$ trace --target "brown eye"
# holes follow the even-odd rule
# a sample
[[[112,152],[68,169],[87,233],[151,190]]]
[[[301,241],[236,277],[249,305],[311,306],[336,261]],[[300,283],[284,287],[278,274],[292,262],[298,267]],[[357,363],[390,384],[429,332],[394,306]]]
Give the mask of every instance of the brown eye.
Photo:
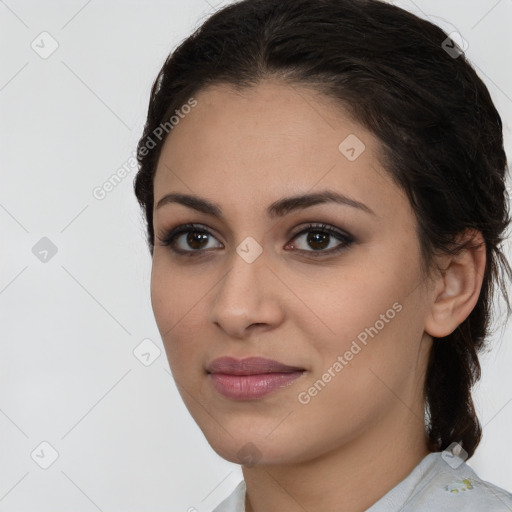
[[[328,256],[347,248],[355,241],[350,235],[330,226],[323,224],[311,224],[294,236],[292,240],[297,240],[305,236],[304,249],[298,248],[296,242],[286,244],[301,253],[311,255],[315,257],[320,256]],[[162,237],[158,237],[162,246],[169,246],[172,251],[179,255],[188,256],[200,256],[206,253],[208,249],[218,248],[222,248],[222,244],[215,246],[209,246],[210,241],[217,240],[210,231],[200,225],[186,224],[177,227],[171,230]]]
[[[316,250],[325,249],[329,244],[330,239],[332,235],[319,231],[310,231],[307,238],[307,242],[309,246]]]
[[[207,230],[192,224],[187,224],[176,227],[170,231],[163,237],[159,239],[164,246],[170,246],[172,250],[179,254],[183,254],[194,255],[194,253],[200,253],[204,249],[209,249],[208,244],[210,238],[214,239],[213,235]]]
[[[205,244],[207,241],[209,236],[207,233],[195,231],[189,231],[185,239],[188,246],[194,249],[200,249],[204,248]]]
[[[324,224],[318,225],[310,225],[294,236],[293,240],[296,240],[306,235],[304,245],[309,248],[302,249],[298,248],[299,252],[309,253],[314,256],[328,255],[343,250],[355,241],[351,236],[336,229]],[[296,247],[297,245],[294,241],[292,246]],[[336,245],[336,239],[338,242]]]

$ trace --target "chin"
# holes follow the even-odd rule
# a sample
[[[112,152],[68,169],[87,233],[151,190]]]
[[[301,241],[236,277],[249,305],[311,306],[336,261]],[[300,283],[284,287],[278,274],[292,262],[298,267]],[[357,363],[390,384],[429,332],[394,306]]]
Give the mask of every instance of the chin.
[[[284,446],[275,446],[278,444],[268,439],[265,439],[265,435],[261,435],[261,440],[255,436],[251,437],[246,435],[236,436],[232,437],[228,434],[224,433],[223,438],[207,439],[213,450],[222,458],[230,462],[246,466],[251,466],[259,464],[266,464],[271,465],[289,462],[289,449]]]
[[[315,448],[301,445],[296,441],[293,435],[287,436],[287,442],[270,438],[273,436],[267,436],[270,430],[266,430],[260,437],[243,435],[230,437],[225,431],[222,439],[207,439],[213,450],[221,457],[230,462],[248,467],[259,465],[266,465],[270,466],[292,464],[304,462],[316,456]]]

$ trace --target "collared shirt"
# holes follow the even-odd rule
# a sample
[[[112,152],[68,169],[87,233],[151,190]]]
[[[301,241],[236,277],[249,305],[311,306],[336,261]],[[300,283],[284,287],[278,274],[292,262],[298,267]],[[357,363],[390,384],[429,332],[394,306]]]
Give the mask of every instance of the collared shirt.
[[[481,480],[476,474],[474,470],[458,457],[447,455],[447,452],[435,452],[427,455],[413,470],[408,476],[369,508],[366,512],[484,512],[512,512],[512,494],[490,483]],[[245,512],[245,502],[246,486],[243,479],[227,498],[215,508],[213,512]]]

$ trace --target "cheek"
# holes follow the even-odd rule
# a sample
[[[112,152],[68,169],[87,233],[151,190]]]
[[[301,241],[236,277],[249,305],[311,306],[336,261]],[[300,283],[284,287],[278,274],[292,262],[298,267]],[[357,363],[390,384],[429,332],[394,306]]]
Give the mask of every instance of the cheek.
[[[195,279],[195,273],[188,270],[184,270],[168,261],[168,255],[164,254],[165,249],[157,248],[162,252],[157,255],[155,247],[151,276],[151,302],[157,324],[162,334],[176,330],[182,322],[186,319],[188,311],[191,311],[195,304],[199,302],[209,288],[199,273]]]
[[[176,292],[181,284],[179,279],[173,276],[172,272],[164,272],[162,267],[154,259],[151,276],[151,303],[156,322],[162,337],[168,332],[177,321],[180,316],[180,304],[177,299],[178,295]]]
[[[337,320],[340,334],[336,340],[315,338],[315,351],[319,357],[308,380],[297,390],[296,397],[297,419],[308,422],[320,417],[324,418],[323,426],[326,443],[335,438],[343,439],[379,421],[395,407],[400,407],[401,400],[408,402],[407,395],[411,380],[416,381],[418,357],[421,332],[415,319],[415,308],[399,303],[389,304],[384,300],[370,311],[370,304],[363,315],[346,316]],[[379,318],[382,312],[387,322]],[[358,321],[351,320],[358,317]]]
[[[166,270],[162,264],[154,260],[151,277],[151,301],[155,319],[170,362],[174,358],[170,357],[175,351],[175,343],[172,341],[180,339],[180,334],[187,319],[188,302],[192,297],[190,282],[188,283],[187,294],[183,293],[184,279],[175,271],[170,268]]]
[[[185,272],[154,260],[151,278],[151,301],[154,315],[165,349],[171,370],[178,378],[186,373],[188,379],[201,370],[204,356],[205,336],[200,334],[205,325],[208,317],[208,294],[213,292],[212,287],[215,281],[206,278],[204,274],[189,272]]]
[[[337,381],[341,386],[341,380],[348,379],[343,385],[344,390],[355,387],[357,396],[375,380],[372,369],[377,373],[394,374],[402,368],[406,367],[412,354],[405,343],[412,335],[411,328],[413,326],[407,317],[409,311],[400,300],[396,300],[399,295],[391,290],[382,290],[380,294],[375,289],[373,294],[352,295],[343,300],[332,300],[325,304],[322,317],[325,326],[319,330],[315,329],[313,323],[303,322],[302,329],[311,345],[313,356],[317,356],[312,368],[311,383],[319,379],[325,382]],[[332,374],[345,376],[337,379]]]
[[[303,298],[302,314],[297,316],[297,321],[301,323],[302,329],[309,335],[311,343],[321,352],[343,352],[349,349],[352,341],[359,338],[362,344],[369,335],[368,331],[375,334],[375,326],[379,333],[389,329],[389,324],[393,322],[400,308],[402,282],[398,282],[393,279],[393,274],[381,272],[368,266],[355,266],[349,269],[345,268],[338,272],[330,274],[328,279],[312,281],[303,284],[300,296]]]
[[[402,386],[416,363],[420,341],[423,331],[421,298],[418,291],[414,291],[418,281],[418,268],[413,262],[407,263],[406,257],[400,260],[395,254],[395,259],[381,259],[380,265],[363,265],[346,269],[327,283],[318,282],[316,286],[308,285],[305,295],[315,314],[300,315],[296,317],[312,348],[312,354],[315,359],[308,385],[312,385],[320,379],[317,387],[321,388],[325,400],[347,403],[354,403],[356,408],[373,401],[376,385],[385,393],[386,388],[379,378],[393,388]],[[331,388],[329,392],[323,391],[326,382],[325,388]]]

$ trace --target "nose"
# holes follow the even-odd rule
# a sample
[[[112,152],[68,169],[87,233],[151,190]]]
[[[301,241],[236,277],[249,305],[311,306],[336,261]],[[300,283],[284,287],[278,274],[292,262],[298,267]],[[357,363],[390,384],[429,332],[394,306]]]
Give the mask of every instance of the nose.
[[[276,277],[275,271],[268,266],[264,250],[254,261],[246,260],[234,251],[228,270],[215,289],[215,294],[210,313],[210,321],[232,338],[243,339],[248,337],[254,331],[264,331],[276,328],[283,322],[284,314],[282,307],[283,303],[280,299],[280,293],[285,293],[285,288]]]

